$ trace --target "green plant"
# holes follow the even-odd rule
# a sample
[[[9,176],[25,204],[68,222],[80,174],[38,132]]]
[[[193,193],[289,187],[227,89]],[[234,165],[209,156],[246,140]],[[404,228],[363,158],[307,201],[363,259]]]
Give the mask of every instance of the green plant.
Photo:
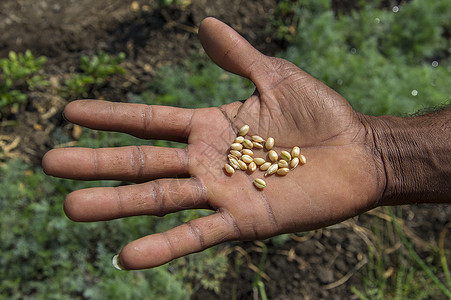
[[[73,74],[70,78],[65,81],[65,83],[60,92],[66,97],[72,98],[76,98],[80,96],[86,97],[91,90],[102,86],[112,76],[116,74],[124,74],[125,72],[123,68],[118,65],[125,59],[125,53],[119,53],[115,58],[104,52],[100,52],[100,53],[91,57],[84,55],[81,56],[80,71],[82,72]]]
[[[6,106],[23,104],[27,99],[27,92],[47,86],[49,83],[40,72],[43,65],[46,61],[46,57],[43,56],[35,58],[30,50],[28,50],[24,53],[17,53],[13,51],[9,51],[9,57],[7,58],[0,59],[0,67],[1,71],[0,76],[0,109]]]
[[[449,298],[451,298],[451,283],[449,280],[450,276],[448,268],[446,263],[443,268],[446,275],[447,282],[448,286],[447,286],[440,281],[431,269],[424,260],[420,258],[420,257],[416,252],[413,246],[407,238],[397,222],[392,209],[389,206],[388,210],[392,219],[393,225],[403,244],[406,248],[408,252],[410,258],[422,269],[424,273],[434,284],[441,292]]]
[[[442,54],[447,52],[448,43],[442,34],[449,23],[445,6],[447,1],[423,1],[413,0],[404,4],[396,14],[392,11],[376,8],[375,4],[367,4],[360,10],[336,16],[331,9],[330,1],[298,1],[296,10],[299,15],[295,39],[283,56],[292,61],[311,74],[324,82],[346,97],[357,111],[372,115],[412,113],[422,108],[450,103],[451,95],[451,88],[448,83],[450,63],[449,57]],[[435,62],[432,57],[437,57]]]
[[[286,41],[291,42],[296,34],[296,27],[299,22],[299,15],[297,12],[298,4],[297,6],[297,1],[289,0],[283,0],[278,2],[274,15],[270,19],[269,31],[275,30],[277,38]]]
[[[177,268],[178,276],[189,280],[193,284],[190,284],[190,290],[195,291],[201,287],[205,289],[213,290],[215,293],[220,294],[220,283],[227,276],[228,264],[227,257],[221,252],[214,249],[208,249],[204,251],[203,255],[189,256],[178,259],[177,263],[173,265]]]
[[[131,272],[119,272],[112,267],[111,258],[127,242],[154,232],[165,230],[200,215],[189,211],[170,215],[163,218],[145,217],[137,217],[98,223],[74,223],[66,218],[62,210],[62,202],[64,195],[76,189],[98,186],[114,186],[116,182],[81,182],[56,179],[45,176],[40,168],[34,168],[19,160],[8,162],[0,167],[0,210],[2,214],[0,221],[0,285],[1,297],[9,299],[37,298],[42,299],[187,299],[193,290],[193,278],[201,278],[203,284],[213,287],[222,277],[225,257],[215,256],[213,251],[197,254],[161,267],[150,270]],[[189,277],[185,277],[185,271],[191,272]],[[197,269],[186,270],[187,265]],[[212,276],[210,281],[208,274]],[[205,262],[209,263],[201,266]]]
[[[263,243],[259,242],[258,244],[260,247],[262,251],[262,256],[259,263],[258,267],[258,271],[255,275],[252,284],[254,291],[257,295],[259,294],[261,299],[263,300],[267,300],[267,298],[264,284],[262,280],[262,275],[261,275],[264,271],[266,266],[267,252],[267,246]],[[257,290],[259,292],[257,293],[256,293]]]
[[[430,299],[438,296],[441,292],[446,295],[449,293],[441,282],[440,283],[435,274],[439,274],[439,270],[437,266],[437,255],[432,251],[427,253],[427,256],[420,258],[413,249],[412,245],[404,234],[398,223],[402,221],[401,215],[395,218],[390,208],[387,208],[388,214],[380,213],[385,218],[381,219],[375,219],[371,222],[373,235],[371,246],[368,247],[368,263],[362,270],[360,276],[362,279],[362,287],[358,288],[354,286],[350,290],[360,299],[400,299]],[[392,221],[389,220],[391,216]]]
[[[219,106],[232,101],[245,99],[250,96],[255,88],[251,82],[242,78],[230,74],[224,71],[212,63],[205,57],[193,57],[186,61],[183,66],[164,67],[160,69],[154,81],[150,82],[148,90],[139,95],[130,95],[130,101],[135,102],[148,104],[169,105],[190,108],[197,108],[215,106]]]

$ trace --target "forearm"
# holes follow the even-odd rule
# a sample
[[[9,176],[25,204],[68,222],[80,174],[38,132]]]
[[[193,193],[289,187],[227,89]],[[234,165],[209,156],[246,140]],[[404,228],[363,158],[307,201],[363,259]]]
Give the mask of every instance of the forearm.
[[[384,170],[386,178],[386,185],[380,205],[393,205],[415,203],[451,203],[451,137],[451,108],[439,111],[416,117],[402,118],[386,116],[371,118],[372,132],[374,139],[375,153],[379,154],[384,166]]]

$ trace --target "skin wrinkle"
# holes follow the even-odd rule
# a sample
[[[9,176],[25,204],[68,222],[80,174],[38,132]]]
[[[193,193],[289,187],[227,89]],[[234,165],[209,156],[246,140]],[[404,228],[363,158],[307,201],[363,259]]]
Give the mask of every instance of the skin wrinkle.
[[[238,129],[234,130],[234,126],[232,122],[229,118],[227,114],[223,108],[224,107],[220,106],[218,108],[224,116],[228,122],[231,130],[234,134],[235,135],[237,135],[239,131]],[[242,106],[241,104],[240,107],[238,110],[239,112],[239,110]]]
[[[258,101],[260,102],[260,107],[258,117],[258,124],[267,124],[266,129],[263,129],[264,132],[265,130],[265,136],[269,137],[271,136],[270,132],[270,128],[273,128],[272,124],[272,120],[271,118],[267,121],[269,122],[263,122],[260,120],[264,119],[262,107],[263,105],[262,101]],[[266,105],[265,106],[266,108]]]
[[[159,204],[157,203],[160,202],[158,214],[155,215],[159,216],[164,216],[165,214],[164,210],[165,208],[166,196],[162,187],[159,181],[157,180],[153,181],[153,182],[155,194],[155,204]]]
[[[192,186],[194,187],[193,189],[197,192],[196,194],[196,198],[200,200],[200,202],[203,202],[206,198],[207,200],[207,189],[204,183],[197,177],[193,177],[190,179],[194,181],[193,182]],[[196,199],[192,202],[196,203]]]
[[[178,149],[174,148],[174,150],[176,153],[177,159],[179,163],[183,170],[188,170],[188,174],[189,172],[189,157],[187,148],[185,147],[184,149],[180,149],[184,151],[183,152]],[[183,153],[184,153],[184,157],[183,159],[181,155]]]
[[[153,118],[152,114],[153,112],[151,105],[147,105],[145,109],[144,108],[143,119],[143,135],[147,137],[150,131],[150,125]]]
[[[135,173],[135,154],[136,156],[134,149],[131,149],[130,152],[129,158],[130,170],[130,174],[131,176],[135,175],[136,171]]]
[[[98,161],[97,154],[97,149],[93,149],[93,155],[94,153],[93,157],[94,171],[94,175],[95,177],[98,173],[98,163],[97,159]]]
[[[256,60],[251,61],[253,62],[244,70],[248,70],[248,73],[246,77],[247,77],[254,81],[259,81],[258,78],[260,76],[258,76],[260,69],[258,68],[262,63],[261,64],[262,60],[263,57],[259,55]],[[254,77],[256,66],[257,68],[257,73]]]
[[[240,42],[243,42],[238,38],[237,38],[234,36],[230,36],[231,39],[234,39],[234,43],[225,51],[221,61],[223,65],[227,58],[229,55],[235,48]]]
[[[150,193],[154,201],[154,207],[157,207],[158,201],[156,187],[157,189],[157,185],[156,181],[152,181],[148,183],[150,183],[151,190]],[[158,216],[158,214],[154,214],[156,213],[153,214]]]
[[[260,236],[256,227],[256,224],[254,223],[252,223],[252,226],[253,236],[254,234],[253,238],[255,239],[259,239],[259,235]]]
[[[176,258],[175,251],[175,250],[167,235],[167,232],[164,232],[160,234],[163,236],[163,237],[166,243],[168,248],[169,248],[171,254],[171,258],[173,259]]]
[[[270,58],[266,56],[260,56],[258,62],[259,64],[262,60],[262,64],[267,61],[266,67],[267,71],[261,76],[256,75],[255,80],[259,82],[259,78],[263,77],[267,78],[270,77],[270,80],[265,80],[266,82],[270,82],[270,85],[264,88],[260,86],[259,90],[263,93],[274,89],[288,77],[284,75],[279,75],[280,73],[284,73],[289,70],[284,62],[278,59]],[[267,58],[264,61],[263,58]],[[253,70],[250,71],[253,72]]]
[[[262,192],[258,193],[263,202],[264,205],[269,218],[271,229],[272,230],[275,232],[279,231],[278,230],[278,224],[270,204],[269,203],[266,197],[266,195],[263,190]],[[254,180],[252,176],[248,174],[246,176],[248,177],[251,183],[252,185],[254,181]],[[254,227],[254,233],[257,233],[257,230],[256,232]],[[259,236],[257,235],[256,235],[257,237]]]
[[[145,162],[145,156],[141,146],[137,145],[139,146],[136,146],[138,151],[138,157],[139,167],[137,177],[140,179],[142,176],[144,170]]]
[[[190,221],[185,224],[188,226],[191,233],[199,242],[201,249],[204,249],[205,247],[205,243],[203,235],[200,229],[191,221]]]
[[[380,155],[381,159],[383,162],[385,178],[385,182],[383,191],[382,195],[386,195],[388,192],[388,188],[389,174],[391,174],[391,172],[389,169],[389,162],[385,155],[382,155],[381,147],[380,146],[381,142],[380,141],[381,137],[374,133],[373,128],[371,128],[373,139],[374,144],[374,148]],[[386,124],[385,120],[381,120],[381,122],[385,128],[389,128],[388,124]],[[376,204],[379,205],[379,204],[383,197],[382,196]]]
[[[268,103],[275,102],[273,101],[263,100],[266,98],[272,99],[272,97],[268,95],[269,96],[265,96],[265,93],[262,93],[260,99],[260,107],[262,107],[264,106],[268,112],[270,117],[270,120],[277,120],[278,116],[276,114],[282,115],[280,106],[277,102],[277,109],[274,107],[270,107],[269,108]],[[261,112],[264,110],[260,109]]]
[[[109,104],[109,108],[110,118],[114,116],[115,114],[115,104],[114,102],[110,102]]]
[[[226,224],[231,224],[238,236],[237,238],[241,240],[242,238],[242,234],[232,214],[225,208],[221,208],[217,210],[217,211]]]
[[[301,120],[297,118],[295,118],[293,113],[291,113],[290,116],[292,121],[295,125],[297,129],[298,129],[302,128],[302,124],[303,125]],[[298,108],[297,106],[292,109],[297,111],[296,112],[298,115],[299,113],[299,106]]]
[[[295,76],[299,75],[296,68],[292,67],[285,67],[285,65],[283,62],[281,63],[277,61],[272,68],[274,70],[269,73],[272,74],[276,74],[278,78],[278,79],[273,82],[270,86],[265,89],[261,89],[260,92],[263,93],[271,91],[277,89],[279,85],[288,80],[293,76]],[[289,75],[279,75],[278,76],[278,72],[287,74]],[[307,76],[303,76],[298,79],[308,78]],[[267,77],[270,74],[266,74]]]
[[[373,154],[371,156],[378,172],[377,173],[377,178],[378,182],[383,181],[382,196],[385,192],[388,184],[387,171],[385,164],[386,163],[383,158],[379,146],[378,148],[377,138],[373,131],[371,127],[359,117],[361,123],[366,131],[364,136],[369,136],[373,145],[367,145],[370,149]],[[376,161],[376,157],[380,157],[382,163],[382,167],[380,166],[381,164]],[[378,207],[382,198],[382,197],[375,203],[375,207]],[[383,180],[381,180],[381,173],[385,175]],[[359,116],[363,116],[360,113]]]
[[[191,132],[191,129],[193,117],[196,111],[195,109],[191,109],[193,110],[189,110],[191,111],[191,115],[189,119],[188,125],[185,127],[184,136],[185,138],[189,137],[189,133]]]
[[[276,220],[270,204],[269,203],[265,193],[264,192],[260,192],[262,193],[259,193],[260,197],[262,200],[266,208],[267,213],[269,218],[271,228],[273,232],[277,232],[278,230],[278,225],[277,220]]]
[[[113,187],[114,190],[116,195],[116,201],[118,209],[118,215],[122,215],[123,210],[122,203],[122,197],[121,195],[118,187]]]
[[[236,117],[242,113],[246,116],[247,121],[244,121],[243,118],[241,117],[237,120],[243,121],[245,123],[251,124],[252,123],[248,121],[250,120],[251,120],[256,123],[254,124],[259,124],[259,120],[256,120],[252,117],[253,116],[248,114],[249,111],[252,111],[252,106],[248,106],[250,102],[246,103],[242,103],[236,111],[235,118],[234,122],[236,122]],[[254,94],[250,97],[249,100],[253,97],[256,96],[258,97],[255,93],[259,91],[255,90]],[[239,131],[239,130],[237,127],[235,134],[236,135],[238,135]],[[245,110],[247,111],[242,111]]]

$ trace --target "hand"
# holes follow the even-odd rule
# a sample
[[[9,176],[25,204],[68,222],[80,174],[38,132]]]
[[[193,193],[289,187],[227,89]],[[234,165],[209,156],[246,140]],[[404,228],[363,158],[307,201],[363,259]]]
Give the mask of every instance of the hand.
[[[285,60],[264,56],[228,26],[213,18],[208,18],[201,23],[199,34],[202,45],[214,62],[224,69],[252,80],[256,87],[255,93],[244,102],[234,102],[217,108],[191,109],[106,102],[95,100],[76,101],[67,105],[64,113],[67,120],[90,128],[124,132],[146,139],[166,139],[187,142],[186,149],[174,149],[149,146],[95,149],[73,148],[52,150],[43,158],[43,168],[47,174],[60,177],[85,180],[102,179],[114,179],[141,183],[129,186],[92,188],[76,191],[67,196],[64,207],[69,218],[76,221],[98,221],[137,215],[161,215],[190,208],[210,208],[216,213],[194,220],[163,233],[152,234],[128,244],[121,252],[119,258],[121,265],[128,270],[154,267],[187,254],[200,251],[224,241],[262,239],[283,233],[311,230],[339,222],[375,207],[385,190],[385,175],[382,160],[374,149],[373,140],[366,117],[353,111],[345,99],[328,87]],[[267,188],[260,190],[254,187],[253,180],[264,175],[259,170],[251,174],[239,171],[229,177],[223,170],[229,147],[243,124],[250,125],[250,135],[275,138],[277,152],[299,146],[308,163],[296,168],[287,175],[266,177]]]

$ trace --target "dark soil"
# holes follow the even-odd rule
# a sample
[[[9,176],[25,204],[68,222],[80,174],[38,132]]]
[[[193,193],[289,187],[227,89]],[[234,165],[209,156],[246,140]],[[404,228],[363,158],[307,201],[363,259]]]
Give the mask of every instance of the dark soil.
[[[272,0],[256,1],[223,0],[219,1],[210,0],[192,1],[191,5],[159,8],[154,1],[132,1],[110,0],[95,1],[81,0],[50,0],[26,1],[5,0],[0,2],[0,57],[7,57],[9,51],[23,52],[29,48],[35,56],[47,56],[48,60],[44,67],[44,71],[51,75],[51,89],[30,95],[29,104],[20,111],[6,117],[1,121],[19,121],[17,122],[4,122],[0,129],[0,136],[9,137],[5,142],[12,143],[16,135],[21,137],[20,143],[7,157],[20,157],[38,163],[43,154],[54,145],[50,137],[55,127],[62,125],[61,111],[68,99],[63,99],[55,92],[66,77],[78,69],[81,54],[92,55],[102,51],[113,54],[124,52],[128,56],[121,66],[126,70],[126,76],[115,76],[102,89],[92,91],[89,98],[100,98],[117,101],[126,101],[128,93],[138,93],[145,89],[157,69],[163,65],[176,64],[189,56],[203,51],[197,37],[198,23],[207,16],[214,16],[234,27],[263,53],[273,54],[281,49],[280,43],[275,42],[269,30],[269,17],[274,11],[277,2]],[[11,124],[21,124],[16,126],[4,126]]]
[[[0,135],[10,146],[15,140],[17,145],[8,150],[7,157],[21,157],[38,164],[43,154],[49,149],[55,146],[53,136],[56,128],[66,128],[69,133],[72,128],[61,118],[61,112],[68,99],[63,99],[55,92],[66,76],[77,70],[81,54],[95,54],[101,50],[114,54],[125,52],[127,57],[122,66],[126,71],[126,76],[114,76],[107,85],[91,92],[91,97],[120,101],[126,101],[128,92],[138,93],[143,91],[161,65],[174,64],[194,53],[203,52],[195,34],[199,23],[205,16],[214,16],[226,22],[243,34],[253,45],[266,54],[273,55],[284,47],[284,42],[276,38],[274,32],[269,29],[269,16],[275,11],[277,0],[250,1],[230,0],[210,0],[184,1],[190,5],[161,8],[150,4],[158,1],[138,1],[110,0],[91,1],[85,0],[41,0],[31,1],[1,0],[0,5],[0,57],[6,57],[10,50],[21,52],[30,48],[35,56],[42,55],[49,57],[44,69],[51,77],[52,86],[48,89],[30,94],[28,104],[16,112],[11,112],[3,117],[0,127]],[[268,299],[352,299],[351,286],[362,288],[364,275],[367,271],[369,263],[368,249],[378,242],[372,230],[376,223],[383,229],[389,227],[382,209],[377,216],[367,214],[329,228],[310,233],[302,237],[294,236],[279,246],[270,241],[227,244],[230,270],[223,282],[220,295],[207,290],[198,290],[193,299],[256,299],[259,290],[252,285],[256,277],[255,267],[259,266],[263,253],[267,248],[267,257],[263,263],[264,273],[262,277]],[[404,206],[405,224],[411,239],[423,257],[436,250],[440,232],[449,221],[451,206]],[[358,6],[356,1],[334,1],[335,10],[342,12]],[[451,246],[449,236],[445,241],[446,250]],[[387,273],[387,280],[392,280],[394,274]],[[399,1],[388,1],[390,5]]]

